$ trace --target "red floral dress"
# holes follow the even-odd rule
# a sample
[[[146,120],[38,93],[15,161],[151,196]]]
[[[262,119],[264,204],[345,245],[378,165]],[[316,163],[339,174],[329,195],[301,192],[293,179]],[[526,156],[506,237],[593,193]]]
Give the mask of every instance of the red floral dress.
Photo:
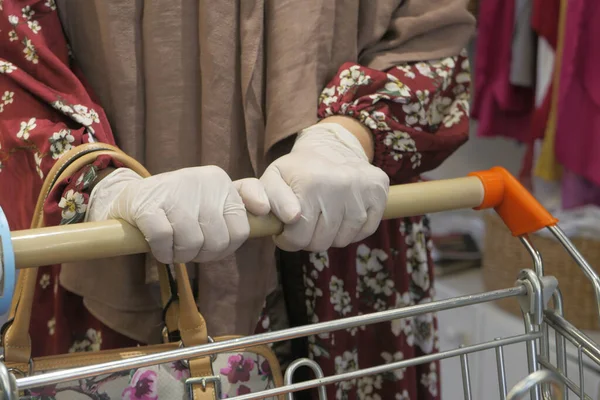
[[[24,1],[0,0],[0,171],[0,187],[11,189],[0,191],[0,203],[13,230],[28,228],[42,182],[55,161],[73,147],[88,142],[114,142],[106,117],[72,64],[53,0]],[[435,168],[468,138],[469,74],[466,53],[440,60],[401,65],[384,72],[349,63],[342,66],[319,98],[319,116],[344,115],[356,118],[372,130],[375,142],[375,165],[383,169],[395,184],[415,181],[422,172]],[[343,249],[334,249],[324,253],[279,253],[283,291],[291,325],[319,322],[431,301],[434,293],[428,222],[427,218],[406,218],[384,222],[373,236]],[[437,351],[436,324],[433,314],[373,326],[311,337],[293,344],[295,355],[305,355],[317,360],[327,376],[431,353]],[[35,356],[126,347],[138,344],[103,325],[86,310],[81,298],[63,289],[58,280],[60,265],[40,267],[35,297],[36,311],[33,316],[30,330]],[[439,398],[439,364],[432,363],[384,375],[365,378],[328,387],[329,398],[350,399],[386,399],[406,400]],[[96,178],[98,172],[112,163],[110,158],[101,158],[57,186],[45,205],[45,217],[48,225],[76,223],[84,219],[89,197],[87,189]],[[266,310],[257,331],[269,330],[269,314]]]

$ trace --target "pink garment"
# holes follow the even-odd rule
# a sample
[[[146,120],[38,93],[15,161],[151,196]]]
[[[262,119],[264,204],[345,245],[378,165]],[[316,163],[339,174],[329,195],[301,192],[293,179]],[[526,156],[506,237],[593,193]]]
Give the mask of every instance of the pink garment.
[[[600,32],[598,21],[600,17],[600,3],[596,0],[569,0],[565,33],[565,41],[560,81],[556,143],[556,155],[558,162],[567,169],[597,185],[600,185],[600,76],[597,71],[600,64],[600,49],[597,42]]]
[[[525,143],[529,142],[531,116],[534,108],[534,92],[532,88],[519,87],[511,85],[510,79],[511,48],[513,33],[515,0],[488,0],[481,2],[479,16],[474,79],[475,77],[475,89],[471,116],[479,121],[477,135],[484,137],[501,136],[511,138]]]
[[[563,176],[561,182],[561,192],[562,208],[566,210],[588,205],[593,205],[600,206],[600,186],[597,185],[571,171],[565,169],[563,172]]]

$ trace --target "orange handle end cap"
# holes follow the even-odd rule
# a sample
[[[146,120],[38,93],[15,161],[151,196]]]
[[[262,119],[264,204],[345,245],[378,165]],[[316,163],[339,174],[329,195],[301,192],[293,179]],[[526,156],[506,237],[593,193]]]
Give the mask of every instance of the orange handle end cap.
[[[475,176],[479,178],[484,188],[484,198],[481,205],[476,210],[492,208],[497,212],[514,236],[520,236],[537,231],[546,227],[555,225],[559,221],[549,213],[518,180],[502,167],[494,167],[488,170],[470,173],[469,176]]]

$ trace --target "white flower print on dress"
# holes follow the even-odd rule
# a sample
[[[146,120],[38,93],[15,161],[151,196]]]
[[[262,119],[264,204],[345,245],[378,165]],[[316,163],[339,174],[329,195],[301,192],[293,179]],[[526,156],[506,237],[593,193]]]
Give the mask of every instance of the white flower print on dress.
[[[311,263],[319,272],[323,271],[324,268],[328,268],[329,264],[329,260],[328,253],[326,252],[322,252],[320,253],[310,253],[309,258],[309,260]]]
[[[318,101],[328,106],[338,101],[338,96],[336,96],[336,88],[334,87],[330,87],[323,89]]]
[[[39,283],[42,288],[42,289],[46,289],[50,284],[50,275],[48,274],[43,274],[40,279],[40,281]]]
[[[27,22],[28,26],[30,29],[34,34],[38,34],[41,29],[41,27],[38,21],[36,20],[32,20]]]
[[[14,92],[6,91],[5,91],[3,95],[1,100],[5,105],[13,103],[14,99]]]
[[[410,126],[421,125],[423,126],[427,124],[427,118],[426,111],[422,104],[418,102],[412,102],[414,103],[407,104],[402,107],[405,114],[405,119],[406,125]]]
[[[25,55],[26,60],[32,62],[33,64],[37,64],[39,62],[39,58],[35,47],[29,38],[24,38],[22,44],[23,42],[24,47],[23,52]]]
[[[382,353],[381,356],[386,364],[397,362],[404,360],[404,354],[400,351],[398,351],[393,354],[386,352]],[[402,380],[404,377],[405,368],[400,368],[402,369],[397,369],[393,371],[393,376],[394,376],[396,380]]]
[[[403,65],[395,67],[399,70],[403,72],[405,77],[411,79],[415,79],[416,75],[412,70],[410,66]]]
[[[10,15],[8,18],[9,23],[14,27],[18,25],[19,21],[19,17],[15,15]]]
[[[420,222],[413,224],[411,232],[406,235],[405,242],[407,245],[406,255],[407,265],[407,271],[411,276],[413,283],[421,289],[421,290],[426,291],[430,289],[429,267],[428,260],[428,248],[431,244],[426,242],[425,229],[422,219]]]
[[[464,113],[458,103],[454,102],[450,108],[448,115],[444,116],[443,123],[446,128],[449,128],[461,122],[464,115]]]
[[[382,400],[381,396],[375,390],[381,390],[383,381],[382,375],[376,375],[374,376],[368,376],[358,379],[357,383],[357,387],[358,397],[362,400]]]
[[[11,30],[8,34],[10,43],[11,42],[16,41],[18,40],[18,36],[16,31],[15,30]]]
[[[370,129],[373,130],[380,130],[385,131],[390,129],[386,121],[384,120],[385,118],[384,114],[376,111],[372,112],[362,110],[358,116],[359,121]]]
[[[352,307],[351,300],[350,296],[348,292],[344,290],[344,281],[340,279],[333,275],[330,280],[329,286],[330,290],[330,301],[333,306],[334,310],[343,316],[346,315],[352,311]]]
[[[414,317],[414,332],[415,336],[414,343],[426,354],[433,353],[435,342],[434,316],[430,313],[422,315]],[[418,304],[428,303],[431,300],[427,299]]]
[[[414,317],[408,317],[406,318],[398,319],[391,321],[391,330],[393,334],[397,337],[403,334],[406,342],[409,346],[413,346],[415,341],[414,330]],[[394,308],[401,308],[413,305],[410,294],[406,292],[401,296],[400,293],[396,293],[396,296]]]
[[[337,89],[338,93],[342,95],[346,93],[350,88],[354,86],[358,86],[367,85],[371,83],[371,77],[365,74],[358,65],[354,65],[347,69],[343,70],[339,75],[340,81],[340,85]]]
[[[452,99],[448,97],[440,96],[435,96],[432,100],[430,107],[428,109],[427,117],[430,125],[437,125],[441,123],[448,112],[452,103]]]
[[[50,150],[52,154],[52,159],[59,159],[62,155],[68,151],[73,147],[72,143],[76,140],[69,129],[62,129],[59,131],[54,133],[49,139],[51,145]]]
[[[391,132],[388,132],[383,142],[388,147],[392,149],[390,153],[395,161],[403,159],[407,152],[409,154],[412,168],[415,169],[420,166],[422,154],[417,151],[416,143],[412,137],[406,132],[395,130]]]
[[[434,397],[438,395],[438,377],[436,365],[435,363],[431,363],[429,367],[429,373],[426,373],[421,376],[421,384],[427,388],[430,393]]]
[[[45,4],[44,5],[49,8],[53,11],[57,9],[56,8],[55,0],[47,0]]]
[[[404,98],[410,98],[411,95],[411,91],[409,87],[403,83],[397,78],[392,75],[388,74],[388,81],[385,85],[382,93],[383,93],[399,98],[393,100],[396,102],[402,102]]]
[[[9,62],[1,60],[0,61],[0,73],[9,74],[17,70],[17,67],[13,64]]]
[[[414,65],[414,66],[419,72],[422,75],[429,78],[434,78],[435,74],[431,67],[430,63],[424,62],[419,62]]]
[[[366,244],[360,244],[357,249],[356,270],[359,275],[364,276],[370,273],[375,272],[381,271],[383,269],[383,265],[381,263],[387,260],[388,256],[385,252],[379,249],[370,249]]]
[[[358,355],[356,349],[351,351],[346,351],[340,356],[336,356],[335,361],[335,374],[341,374],[354,371],[358,369]],[[336,399],[340,399],[342,400],[347,398],[346,392],[351,390],[355,387],[356,383],[355,381],[344,381],[336,384],[337,388],[336,395]]]
[[[75,217],[79,214],[85,213],[87,209],[87,204],[83,201],[85,200],[82,194],[71,189],[61,198],[61,199],[58,205],[62,210],[61,214],[63,220],[69,220]]]
[[[69,353],[82,352],[92,352],[101,350],[102,341],[102,337],[101,332],[91,328],[87,330],[85,338],[82,340],[75,341],[69,350]]]
[[[31,131],[36,128],[36,118],[31,118],[27,121],[23,121],[20,125],[20,129],[16,136],[20,139],[24,140],[28,140],[30,135],[30,131]]]
[[[410,400],[409,394],[407,390],[405,390],[401,393],[396,393],[395,396],[395,400]]]
[[[94,123],[99,123],[99,116],[95,110],[89,109],[85,106],[81,105],[74,105],[73,108],[74,112],[71,116],[72,118],[84,126],[90,126]]]
[[[35,11],[30,8],[32,7],[28,6],[25,6],[27,7],[22,8],[22,15],[24,19],[29,20],[32,18],[35,13]]]
[[[49,333],[50,337],[51,336],[55,334],[56,320],[54,317],[53,318],[49,320],[47,324]]]

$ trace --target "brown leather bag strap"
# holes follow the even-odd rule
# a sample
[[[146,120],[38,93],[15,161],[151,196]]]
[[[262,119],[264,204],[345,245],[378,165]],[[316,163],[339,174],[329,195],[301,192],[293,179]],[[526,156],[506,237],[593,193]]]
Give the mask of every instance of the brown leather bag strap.
[[[102,144],[88,144],[79,146],[65,154],[55,165],[49,173],[40,193],[32,223],[32,228],[39,228],[44,226],[43,213],[43,206],[47,197],[55,184],[74,174],[86,165],[92,164],[100,155],[109,155],[119,162],[144,177],[150,176],[145,168],[132,158],[113,146]],[[29,335],[29,330],[35,287],[37,279],[37,268],[30,268],[20,272],[16,289],[11,308],[12,324],[5,330],[3,340],[5,361],[17,363],[21,362],[28,363],[31,355],[31,345]],[[186,345],[203,344],[207,342],[207,334],[205,320],[200,314],[195,303],[189,281],[180,279],[187,276],[184,265],[175,266],[180,302],[177,308],[181,318],[177,318],[182,338]],[[161,279],[161,286],[170,284]]]

